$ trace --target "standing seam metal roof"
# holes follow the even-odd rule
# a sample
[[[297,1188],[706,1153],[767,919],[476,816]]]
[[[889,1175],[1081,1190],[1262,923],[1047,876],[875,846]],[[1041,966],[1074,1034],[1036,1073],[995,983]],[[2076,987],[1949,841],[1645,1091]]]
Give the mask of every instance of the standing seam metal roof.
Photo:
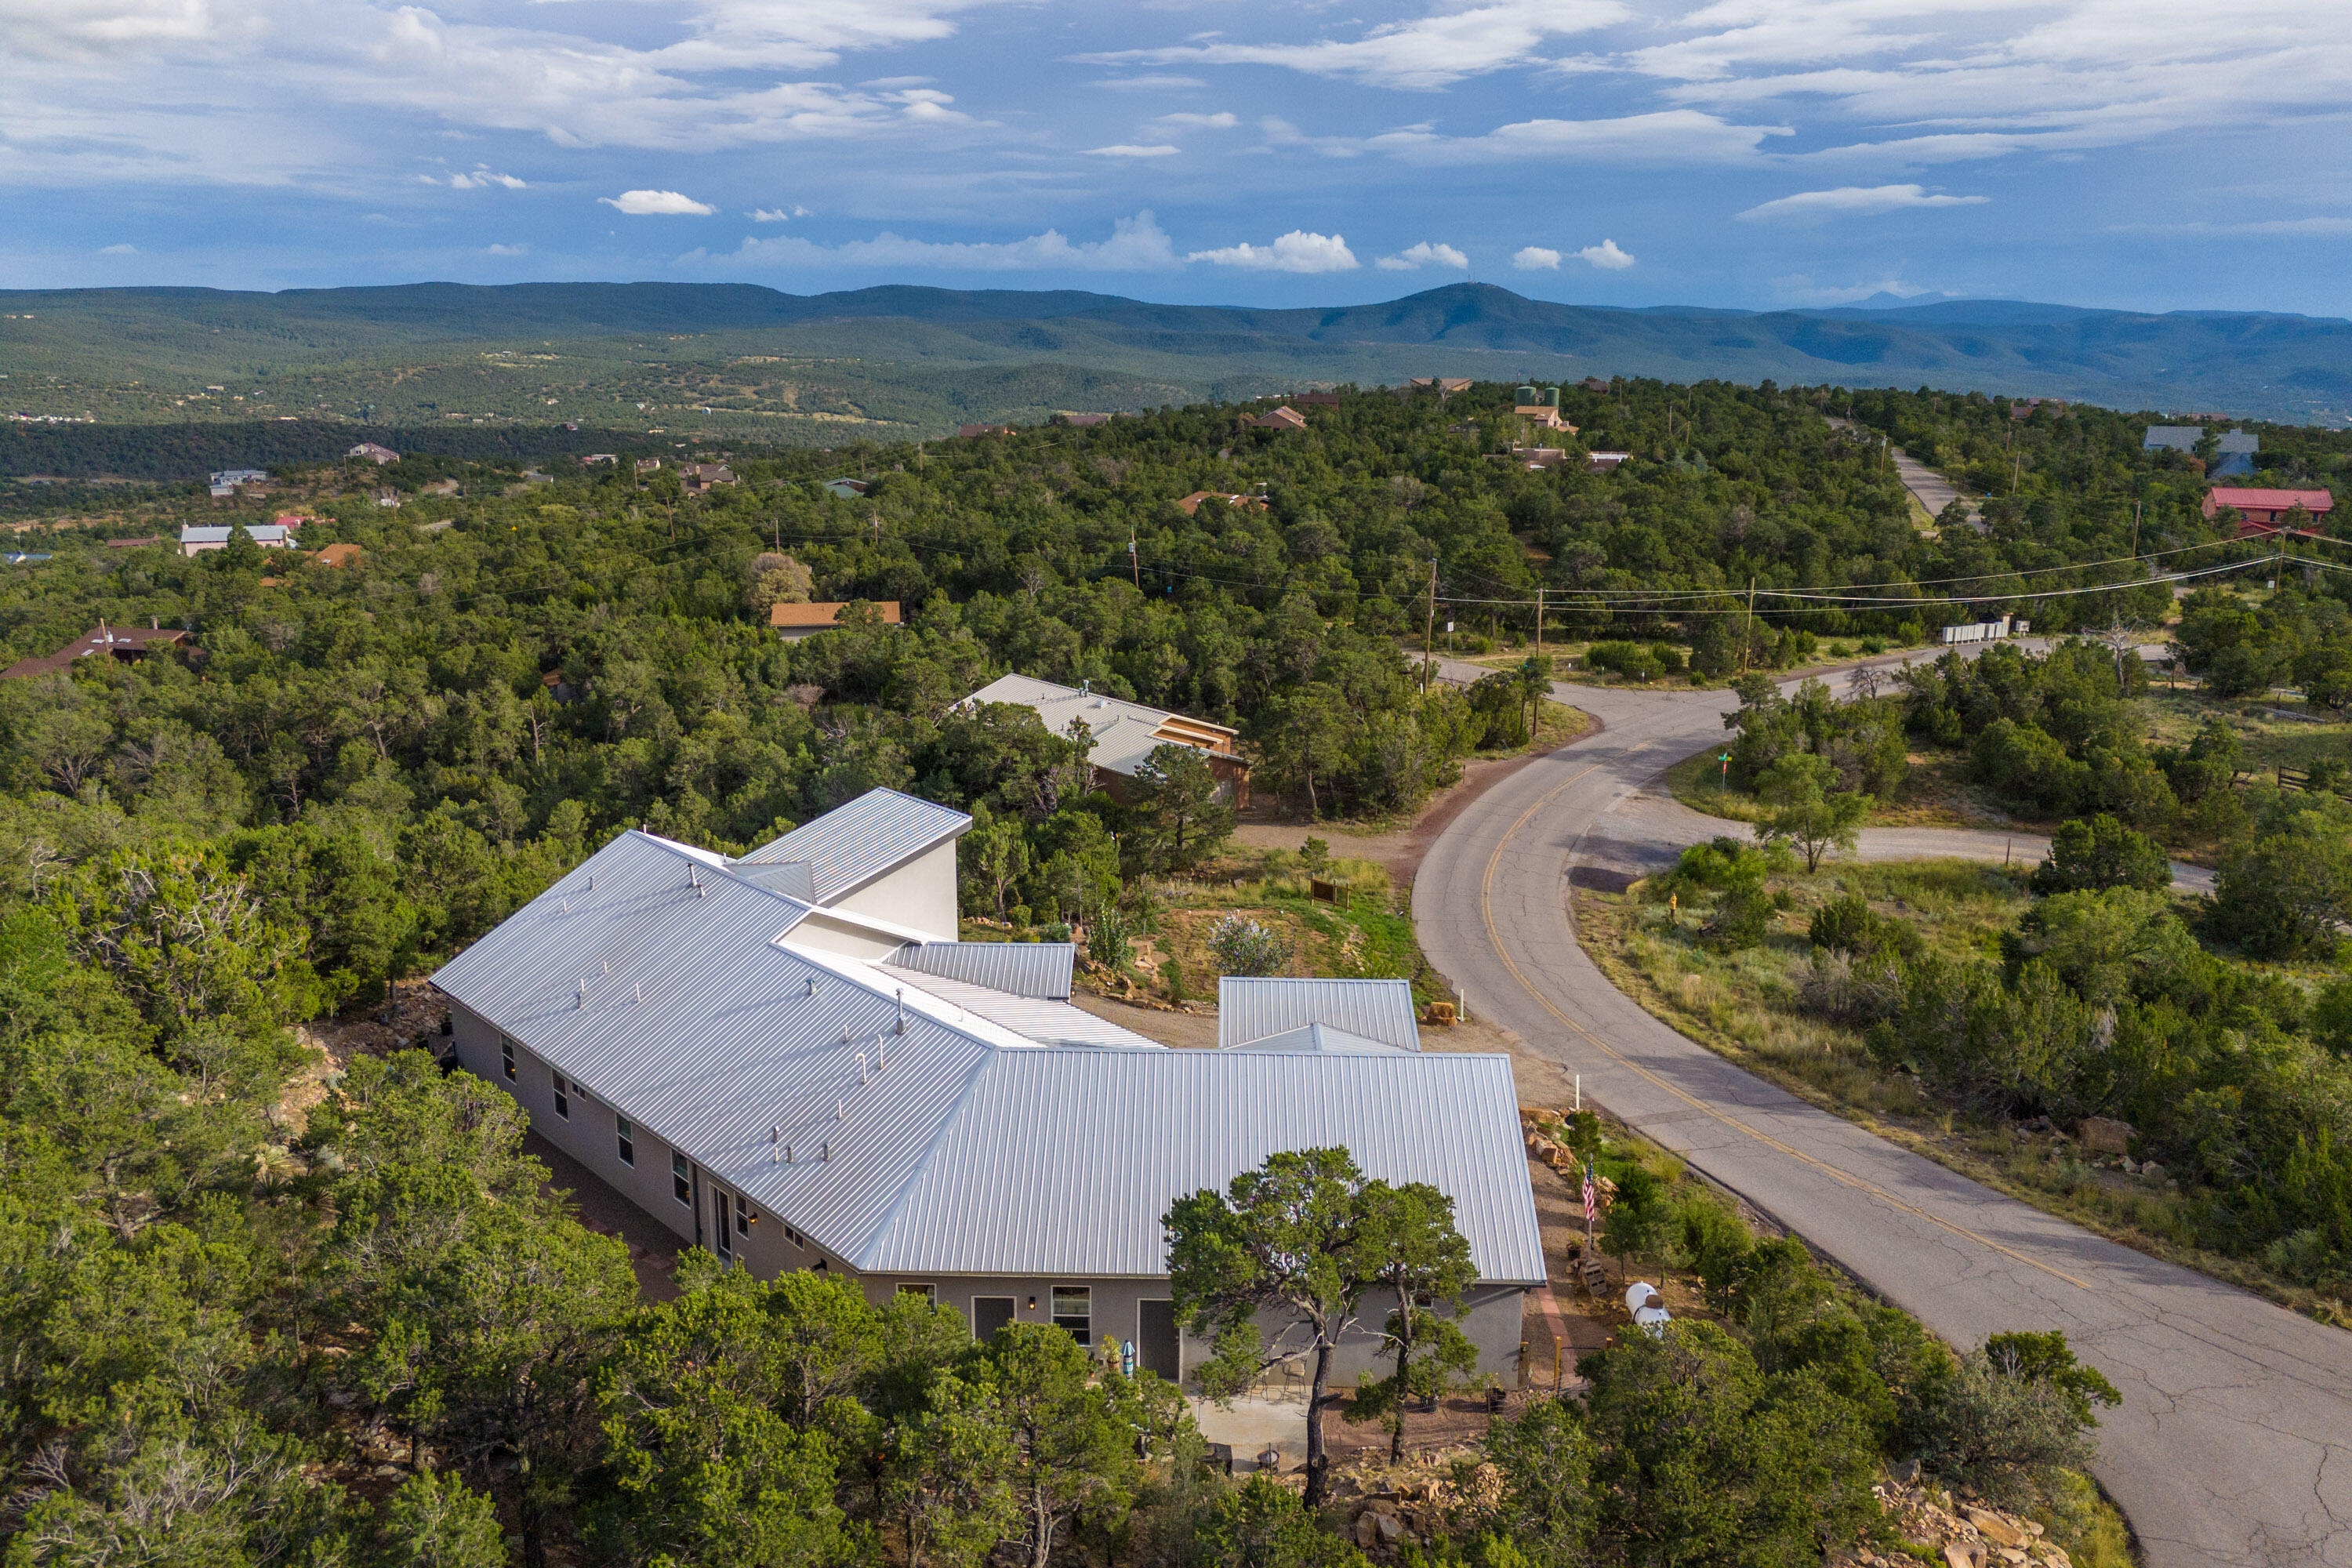
[[[434,983],[573,1082],[573,1121],[617,1111],[854,1270],[905,1274],[1165,1275],[1161,1216],[1176,1196],[1224,1183],[1279,1150],[1342,1145],[1375,1177],[1427,1181],[1449,1194],[1483,1278],[1529,1282],[1544,1276],[1508,1058],[1403,1051],[1339,1056],[1166,1050],[1065,1005],[791,947],[787,934],[812,909],[650,835],[626,833],[442,969]],[[1052,1032],[1033,1014],[1078,1021],[1134,1049],[1068,1048],[1030,1043]]]
[[[1076,946],[1066,942],[940,942],[908,945],[887,961],[898,967],[1021,995],[1053,1000],[1067,1000],[1071,994]]]
[[[1230,975],[1221,978],[1219,987],[1219,1047],[1226,1049],[1318,1023],[1408,1051],[1420,1050],[1418,1026],[1409,981],[1399,979],[1298,979]]]
[[[809,864],[814,902],[826,905],[946,839],[952,838],[970,827],[972,819],[962,812],[887,789],[875,789],[752,851],[737,863],[752,867],[795,862]]]

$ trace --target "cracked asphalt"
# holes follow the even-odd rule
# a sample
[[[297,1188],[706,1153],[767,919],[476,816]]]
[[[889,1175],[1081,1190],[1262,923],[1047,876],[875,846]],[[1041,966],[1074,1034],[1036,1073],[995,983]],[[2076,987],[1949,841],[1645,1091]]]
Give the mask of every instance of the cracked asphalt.
[[[1502,1024],[1581,1079],[1585,1094],[1758,1206],[1950,1342],[1965,1345],[2008,1329],[2058,1330],[2125,1394],[2098,1434],[2097,1476],[2129,1517],[2154,1566],[2352,1563],[2352,1338],[2189,1270],[2132,1251],[1975,1184],[1754,1078],[1654,1018],[1608,984],[1577,943],[1567,902],[1571,885],[1618,887],[1672,853],[1685,816],[1707,837],[1720,825],[1643,792],[1663,768],[1722,737],[1727,693],[1559,687],[1555,696],[1596,714],[1604,728],[1507,777],[1464,811],[1433,846],[1413,881],[1417,935],[1432,962],[1466,993],[1472,1014]]]

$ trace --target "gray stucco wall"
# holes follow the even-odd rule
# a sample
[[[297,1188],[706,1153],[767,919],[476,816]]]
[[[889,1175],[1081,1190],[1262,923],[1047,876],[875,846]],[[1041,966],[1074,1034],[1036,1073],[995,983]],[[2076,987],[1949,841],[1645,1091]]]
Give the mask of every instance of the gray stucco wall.
[[[533,1129],[686,1242],[695,1238],[694,1211],[673,1194],[671,1147],[654,1129],[638,1122],[633,1130],[634,1165],[620,1159],[614,1111],[586,1089],[572,1086],[568,1118],[555,1111],[552,1069],[516,1040],[514,1079],[505,1077],[501,1030],[453,1001],[453,1032],[458,1060],[465,1069],[512,1095],[529,1114]],[[1095,1336],[1139,1341],[1141,1303],[1172,1299],[1166,1278],[1010,1277],[872,1275],[857,1277],[869,1300],[880,1305],[907,1285],[931,1285],[933,1299],[954,1308],[971,1323],[975,1298],[1012,1299],[1016,1321],[1049,1322],[1054,1286],[1089,1288]],[[1480,1376],[1493,1375],[1507,1386],[1517,1383],[1523,1286],[1489,1283],[1466,1296],[1460,1324],[1480,1352]],[[793,1240],[778,1217],[762,1213],[748,1236],[733,1238],[738,1258],[761,1279],[822,1263],[841,1273],[841,1262]],[[1359,1315],[1362,1328],[1342,1345],[1334,1376],[1350,1384],[1371,1364],[1381,1325],[1392,1302],[1368,1300]],[[727,1190],[704,1172],[698,1184],[706,1247],[713,1245],[714,1190]],[[1180,1342],[1181,1363],[1187,1376],[1211,1351],[1187,1335]],[[1282,1330],[1279,1320],[1265,1318],[1260,1330],[1271,1345]]]

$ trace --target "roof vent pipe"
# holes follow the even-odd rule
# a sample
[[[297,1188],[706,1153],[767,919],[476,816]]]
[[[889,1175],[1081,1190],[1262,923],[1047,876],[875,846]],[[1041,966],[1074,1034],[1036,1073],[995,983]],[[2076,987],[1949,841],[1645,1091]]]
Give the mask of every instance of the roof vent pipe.
[[[870,1082],[867,1059],[864,1052],[859,1052],[857,1058],[859,1064],[861,1087]]]
[[[578,983],[575,1005],[577,1009],[584,1009],[585,987],[584,979]]]
[[[805,996],[813,997],[816,994],[817,985],[815,977],[812,974],[806,978]]]
[[[878,1074],[887,1065],[885,1054],[885,1042],[877,1038],[876,1053],[876,1069]]]
[[[830,1148],[829,1142],[821,1144],[820,1161],[830,1162]]]
[[[845,1121],[845,1101],[837,1099],[836,1103],[836,1121]]]
[[[903,1036],[906,1031],[907,1016],[904,1001],[904,990],[902,986],[897,991],[898,1013],[895,1033]]]
[[[635,987],[635,1000],[641,1004],[643,999],[642,991],[642,982],[637,982]]]

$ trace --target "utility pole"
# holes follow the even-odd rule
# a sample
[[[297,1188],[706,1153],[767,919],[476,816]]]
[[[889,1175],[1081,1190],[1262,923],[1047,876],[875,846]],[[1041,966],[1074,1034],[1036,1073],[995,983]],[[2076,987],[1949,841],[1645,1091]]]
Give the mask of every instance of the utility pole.
[[[1544,608],[1545,589],[1539,584],[1538,597],[1538,609],[1535,626],[1535,647],[1538,652],[1541,653],[1543,639]]]
[[[1427,609],[1424,630],[1424,661],[1422,685],[1423,697],[1427,694],[1433,651],[1434,594],[1437,584],[1437,559],[1433,555],[1430,571]]]
[[[1753,645],[1754,605],[1756,580],[1752,575],[1747,603],[1746,626],[1741,662],[1742,674],[1747,673]]]
[[[2131,549],[2131,557],[2136,560],[2137,541],[2140,528],[2143,501],[2136,499]]]
[[[1131,573],[1135,585],[1139,593],[1139,557],[1134,531],[1131,526],[1129,552],[1130,556]]]

